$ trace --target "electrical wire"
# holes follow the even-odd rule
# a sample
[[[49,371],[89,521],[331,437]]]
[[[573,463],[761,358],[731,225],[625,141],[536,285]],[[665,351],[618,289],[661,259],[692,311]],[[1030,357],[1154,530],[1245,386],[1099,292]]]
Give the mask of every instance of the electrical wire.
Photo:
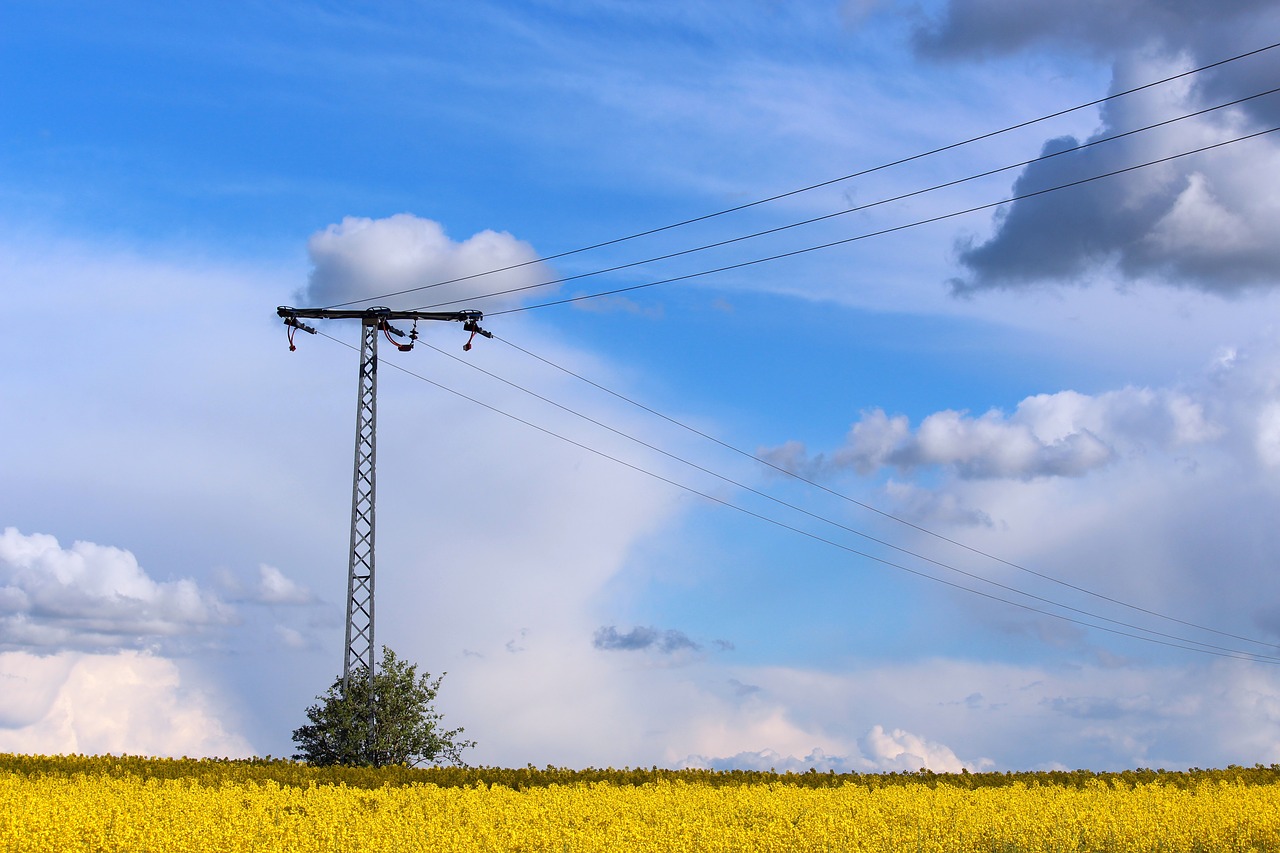
[[[885,198],[799,221],[672,252],[590,271],[568,275],[524,286],[523,289],[535,289],[607,274],[722,247],[782,232],[950,188],[1005,172],[1036,164],[1183,121],[1279,92],[1280,86],[1268,90],[1141,127],[1088,141],[1072,147],[920,189]],[[433,289],[454,281],[422,285],[373,298],[380,299]],[[460,299],[438,305],[477,300],[518,291],[513,290]],[[424,306],[410,310],[426,310],[432,306]]]
[[[742,204],[657,227],[523,262],[483,271],[422,286],[325,306],[331,309],[386,299],[429,287],[455,283],[521,268],[603,248],[702,222],[906,164],[1067,115],[1263,53],[1280,47],[1279,41],[1192,69],[1002,128],[837,177]]]
[[[742,490],[866,540],[941,568],[1018,595],[1116,625],[1148,633],[1157,636],[1219,650],[1237,653],[1255,654],[1162,632],[1107,617],[1011,586],[965,570],[892,543],[772,495],[668,451],[540,394],[433,345],[424,342],[424,346],[443,356],[541,401],[646,448]],[[1253,640],[1246,640],[1275,650],[1276,645]]]
[[[1164,614],[1100,593],[1010,561],[941,534],[845,494],[751,452],[744,450],[605,386],[495,334],[493,339],[529,357],[684,430],[781,474],[918,532],[1013,569],[1100,600],[1150,616],[1216,635],[1273,649],[1278,648],[1276,644],[1206,626]],[[866,537],[896,550],[916,556],[921,556],[877,539]],[[866,535],[854,530],[860,536]]]
[[[490,317],[573,303],[707,276],[785,259],[856,242],[1003,206],[1011,203],[1086,184],[1213,150],[1280,131],[1280,125],[1263,130],[1142,163],[1043,189],[1012,196],[997,201],[816,245],[700,271],[633,285],[486,313]],[[529,285],[475,296],[441,302],[418,310],[431,309],[530,290],[541,285]]]
[[[1034,600],[1143,633],[1134,634],[1073,618],[994,595],[869,554],[703,492],[593,448],[476,399],[389,361],[390,366],[422,381],[579,448],[713,502],[857,556],[999,602],[1102,631],[1180,649],[1238,659],[1280,664],[1280,658],[1209,644],[1115,620],[976,575],[886,542],[757,490],[642,441],[449,354],[443,353],[515,388],[653,450],[766,499],[915,558]],[[383,295],[330,306],[335,308],[436,287],[577,254],[685,226],[771,202],[920,159],[1127,95],[1279,47],[1280,42],[1045,116],[848,175],[657,228],[514,265]],[[1197,154],[1280,130],[1276,127],[1122,169],[896,227],[714,269],[628,287],[490,313],[494,316],[584,300],[718,273],[811,252],[976,212]],[[1272,644],[1191,623],[1115,599],[994,556],[867,505],[706,434],[500,338],[504,344],[744,456],[896,522],[1002,564],[1099,599],[1184,626],[1272,648]],[[650,263],[771,234],[970,181],[1186,119],[1279,91],[1271,90],[1031,160],[866,205],[679,252],[538,284],[487,294],[470,299],[489,298]],[[351,345],[321,332],[322,336],[355,350]],[[440,307],[468,300],[453,300],[426,307]]]
[[[979,590],[860,550],[697,489],[568,437],[508,412],[388,360],[387,365],[418,380],[556,439],[631,470],[752,518],[848,553],[912,575],[987,599],[1084,627],[1167,647],[1219,657],[1268,664],[1280,664],[1280,658],[1234,649],[1215,647],[1185,638],[1160,639],[1160,632],[1120,623],[1142,633],[1135,633],[1090,622]],[[359,348],[319,331],[321,336],[357,352]],[[1115,623],[1100,615],[1082,611],[1092,618]],[[1075,609],[1046,599],[1053,606],[1065,609]],[[1024,597],[1029,594],[1013,590]]]

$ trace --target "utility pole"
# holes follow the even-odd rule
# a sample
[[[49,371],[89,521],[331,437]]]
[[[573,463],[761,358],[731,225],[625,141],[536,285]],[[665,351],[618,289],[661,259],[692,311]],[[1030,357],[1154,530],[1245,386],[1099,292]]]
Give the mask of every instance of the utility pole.
[[[293,339],[296,329],[315,334],[315,329],[303,323],[301,319],[359,319],[362,325],[356,419],[344,660],[342,683],[346,693],[352,670],[364,665],[369,681],[369,697],[372,704],[376,650],[374,638],[376,447],[377,351],[379,334],[383,335],[402,352],[411,350],[417,338],[417,320],[462,322],[464,331],[488,337],[493,336],[478,326],[483,312],[472,310],[449,312],[398,311],[383,307],[349,310],[309,308],[303,309],[281,306],[276,310],[289,330],[290,349],[294,350]],[[390,325],[392,320],[415,322],[408,334]],[[398,343],[392,336],[408,339],[408,343]],[[463,350],[469,350],[472,343],[469,339]]]

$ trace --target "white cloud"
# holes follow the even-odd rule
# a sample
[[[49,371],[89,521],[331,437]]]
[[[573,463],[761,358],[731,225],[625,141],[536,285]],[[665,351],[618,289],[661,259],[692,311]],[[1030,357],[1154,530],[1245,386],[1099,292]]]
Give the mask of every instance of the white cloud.
[[[289,354],[274,308],[292,278],[265,280],[209,264],[198,275],[170,262],[139,259],[84,245],[44,245],[34,241],[0,248],[17,279],[30,284],[17,295],[57,311],[106,299],[111,321],[89,325],[44,363],[39,383],[26,371],[7,377],[36,414],[5,425],[6,514],[24,529],[48,519],[58,531],[109,530],[147,555],[150,576],[127,551],[91,551],[119,578],[109,590],[64,589],[51,571],[4,564],[0,600],[13,617],[31,611],[30,594],[48,589],[100,620],[112,615],[106,638],[85,634],[86,626],[40,619],[61,630],[40,639],[42,651],[176,645],[151,631],[209,632],[183,646],[218,677],[229,704],[245,708],[245,731],[252,742],[278,755],[289,751],[288,735],[304,708],[341,667],[351,467],[351,411],[356,355],[321,338],[309,338]],[[378,640],[433,671],[450,670],[442,696],[446,712],[492,749],[487,760],[518,764],[535,750],[540,763],[596,760],[590,752],[558,748],[594,726],[591,746],[609,747],[608,715],[566,716],[563,696],[583,693],[584,683],[564,668],[576,649],[589,673],[607,656],[591,648],[592,631],[618,617],[597,612],[603,592],[638,544],[686,505],[669,487],[398,372],[400,365],[601,450],[661,471],[670,463],[420,345],[410,354],[383,351],[379,385],[378,555]],[[618,402],[495,342],[478,341],[467,360],[622,428],[644,434],[647,428]],[[512,316],[501,331],[524,347],[624,391],[622,370],[528,321]],[[39,345],[35,326],[0,341],[10,355]],[[202,304],[191,325],[161,322],[184,305]],[[183,572],[181,581],[155,576],[156,555]],[[158,619],[125,636],[126,617]],[[649,435],[658,443],[678,449],[686,439]],[[503,646],[512,639],[529,651],[507,655]],[[351,337],[350,323],[326,330]],[[142,599],[114,596],[117,585]],[[524,716],[504,719],[513,706]]]
[[[481,764],[501,755],[505,762],[562,765],[649,765],[803,771],[808,769],[867,772],[929,768],[939,771],[988,768],[991,764],[952,722],[947,733],[971,753],[917,733],[937,723],[918,711],[950,696],[955,682],[971,670],[966,663],[950,674],[944,661],[927,668],[904,667],[846,673],[825,673],[796,668],[741,667],[704,660],[674,669],[642,656],[602,654],[590,647],[589,638],[530,637],[527,651],[520,656],[500,655],[476,663],[445,688],[451,698],[446,711],[481,742],[474,759]],[[880,724],[875,720],[906,719],[911,712],[913,726]]]
[[[923,768],[940,772],[958,772],[968,766],[958,758],[952,750],[944,745],[931,742],[917,735],[898,729],[886,732],[882,726],[876,724],[859,743],[872,766],[879,770],[915,770]],[[981,762],[979,769],[990,762]]]
[[[311,591],[284,575],[282,570],[262,563],[259,567],[259,578],[256,590],[256,600],[266,604],[300,605],[314,603],[314,597]]]
[[[163,756],[208,756],[247,757],[255,751],[243,737],[229,729],[222,713],[207,694],[186,684],[174,661],[144,653],[129,651],[114,654],[83,654],[65,651],[54,655],[36,655],[24,652],[1,652],[0,660],[0,751],[39,754],[137,754]]]
[[[1169,451],[1219,438],[1223,428],[1206,420],[1205,403],[1177,390],[1160,392],[1138,388],[1127,388],[1094,396],[1069,391],[1031,396],[1021,401],[1011,415],[993,409],[978,417],[949,409],[926,416],[913,433],[906,416],[890,416],[878,409],[863,414],[852,426],[845,445],[834,452],[810,458],[800,443],[792,441],[766,452],[771,461],[789,470],[819,472],[848,467],[864,475],[889,466],[904,472],[936,466],[968,479],[1030,479],[1040,477],[1079,477],[1114,462],[1117,458],[1151,450]]]
[[[692,638],[718,635],[695,624],[618,610],[630,599],[620,576],[646,538],[663,531],[685,504],[666,487],[424,386],[387,367],[380,382],[379,639],[433,671],[448,669],[441,709],[482,743],[475,761],[508,764],[675,764],[690,756],[772,756],[872,768],[938,762],[1120,766],[1158,758],[1188,765],[1271,759],[1267,713],[1277,691],[1267,671],[1178,673],[1152,664],[1084,665],[1082,674],[959,660],[849,666],[839,673],[742,667],[717,654],[675,669],[654,664],[656,655],[599,652],[591,641],[600,625],[679,624]],[[74,512],[147,534],[150,547],[200,555],[200,563],[248,567],[245,598],[302,589],[334,603],[345,590],[345,523],[349,494],[351,353],[318,340],[297,354],[286,354],[268,305],[261,326],[242,323],[252,299],[211,305],[207,321],[225,346],[208,357],[149,316],[135,331],[154,337],[136,358],[144,367],[158,350],[192,356],[173,367],[159,359],[154,384],[174,389],[167,420],[105,405],[134,379],[74,385],[94,346],[132,337],[113,328],[50,368],[77,401],[102,413],[93,432],[77,431],[54,454],[45,434],[15,430],[16,445],[42,448],[32,461],[8,457],[15,481],[34,497],[10,514],[47,502],[50,513]],[[1087,430],[1114,451],[1111,461],[1078,477],[913,480],[920,467],[902,470],[899,497],[933,509],[945,525],[986,518],[978,544],[1014,558],[1054,559],[1087,583],[1140,592],[1158,606],[1200,604],[1228,620],[1245,621],[1268,595],[1267,564],[1249,551],[1270,552],[1274,471],[1263,467],[1280,360],[1257,347],[1238,349],[1198,380],[1176,388],[1029,396],[1012,414],[955,418],[949,471],[965,460],[995,470],[1000,436],[1017,435],[1033,449],[1022,471],[1047,466],[1041,449]],[[341,615],[335,625],[247,625],[222,632],[228,643],[254,650],[251,659],[202,650],[201,664],[226,669],[227,704],[254,707],[252,741],[277,753],[310,697],[328,685],[340,659]],[[480,379],[465,368],[419,350],[433,377],[618,454],[657,467],[633,446]],[[482,343],[468,357],[615,423],[636,427],[632,415],[583,394],[561,378]],[[512,340],[625,391],[624,372],[532,325],[511,323]],[[66,677],[50,675],[0,713],[35,744],[38,724],[61,738],[67,727],[45,709]],[[172,446],[183,475],[146,478],[128,503],[94,483],[124,484],[151,460],[143,453],[103,453],[119,435],[131,435],[138,448]],[[943,651],[958,633],[987,637],[1006,625],[962,603],[937,630]],[[95,293],[127,293],[126,280],[175,280],[170,270],[141,265],[95,283]],[[782,629],[843,618],[840,603],[822,600],[823,609],[778,617]],[[243,411],[263,415],[252,426],[263,447],[246,447],[244,424],[234,421],[220,437],[218,415]],[[1216,710],[1214,736],[1206,740],[1182,707],[1179,698]],[[237,358],[226,382],[191,382],[192,370],[203,379],[228,352]],[[870,458],[885,458],[918,434],[906,423]],[[58,408],[64,390],[39,398],[51,424],[73,422]],[[169,301],[232,289],[216,276]],[[1106,651],[1077,636],[1066,647],[1086,662]],[[1203,566],[1230,567],[1240,584],[1226,584]],[[1089,720],[1087,738],[1075,722],[1109,708],[1120,716]],[[51,499],[39,491],[49,481],[69,485]],[[48,276],[76,281],[75,271],[54,265]],[[309,608],[289,608],[290,618],[319,617]],[[118,584],[151,589],[126,571]],[[70,672],[72,655],[46,658]],[[677,598],[683,578],[661,579]],[[742,657],[760,652],[738,635]],[[391,352],[383,362],[420,366]],[[207,498],[225,483],[225,501]]]
[[[922,661],[869,663],[831,672],[794,667],[696,667],[677,670],[644,666],[613,666],[569,648],[550,645],[528,659],[499,662],[507,678],[486,678],[495,708],[487,712],[452,685],[450,714],[482,742],[478,762],[494,754],[538,764],[646,764],[793,771],[940,771],[1082,767],[1102,770],[1141,766],[1176,768],[1280,761],[1280,675],[1269,666],[1233,662],[1160,665],[1149,662],[1024,665],[940,657]],[[726,671],[735,673],[737,685],[723,681]],[[551,657],[562,660],[557,668],[545,665]]]
[[[724,770],[734,769],[802,773],[812,769],[821,772],[833,771],[838,773],[911,772],[924,769],[936,772],[957,773],[963,769],[978,770],[988,769],[992,763],[988,760],[964,762],[949,748],[900,729],[886,730],[880,725],[874,725],[858,742],[859,751],[849,755],[831,755],[818,746],[803,755],[784,755],[771,749],[740,753],[726,757],[689,756],[679,766]]]
[[[1257,429],[1255,445],[1259,460],[1270,469],[1280,467],[1280,401],[1272,401],[1262,406],[1257,417]]]
[[[0,642],[7,648],[39,647],[59,649],[117,648],[144,645],[160,638],[190,634],[229,622],[232,611],[190,579],[159,582],[152,579],[127,550],[76,541],[69,549],[62,548],[55,537],[42,534],[25,535],[8,527],[0,537]]]
[[[1280,550],[1280,535],[1271,520],[1280,512],[1280,485],[1276,480],[1280,401],[1280,346],[1264,342],[1235,349],[1230,359],[1214,359],[1199,375],[1169,388],[1127,388],[1093,395],[1065,392],[1028,397],[1009,415],[993,412],[975,419],[952,411],[929,416],[913,431],[904,417],[891,418],[878,411],[863,416],[837,451],[801,457],[802,465],[825,475],[844,470],[847,487],[881,491],[869,500],[978,551],[968,551],[909,528],[897,527],[889,540],[948,565],[1041,597],[1033,606],[1052,609],[1048,601],[1079,609],[1063,615],[1088,621],[1087,613],[1114,620],[1105,626],[1125,632],[1158,631],[1157,642],[1196,642],[1247,653],[1276,654],[1274,553]],[[1041,653],[1162,660],[1171,653],[1157,645],[1146,646],[991,604],[976,596],[950,594],[948,620],[964,617],[974,638],[993,632],[1034,638]],[[1076,464],[1065,466],[1055,451],[1077,436],[1106,451],[1070,457]],[[927,563],[921,569],[1006,598],[1013,596]],[[892,466],[894,478],[879,486],[849,478],[848,471],[868,474]],[[1009,563],[1061,580],[1054,584]],[[1191,627],[1188,623],[1227,632],[1229,636]],[[930,435],[924,426],[940,422],[943,426]],[[1182,621],[1156,618],[1150,610]]]
[[[281,625],[274,626],[275,634],[284,645],[290,648],[299,649],[307,648],[309,644],[306,637],[299,631],[293,628]]]
[[[883,492],[888,510],[897,516],[911,519],[926,526],[966,526],[979,525],[990,526],[992,522],[990,516],[980,510],[970,508],[963,504],[960,496],[954,493],[938,491],[891,479],[884,484]]]
[[[439,222],[404,213],[381,219],[348,216],[311,236],[307,244],[313,267],[306,291],[302,295],[307,305],[326,305],[373,298],[375,304],[407,309],[449,303],[438,310],[447,311],[475,308],[486,311],[519,303],[530,296],[520,293],[480,300],[479,296],[541,283],[551,277],[530,246],[507,233],[484,230],[459,243],[452,240]],[[530,292],[543,298],[554,288],[538,288]],[[428,288],[399,296],[382,295],[422,287]],[[486,275],[479,274],[510,267],[517,269]],[[475,304],[452,302],[473,299]]]
[[[761,689],[736,707],[723,705],[719,743],[708,733],[688,761],[695,766],[859,771],[932,770],[1080,767],[1102,770],[1141,766],[1177,768],[1275,762],[1280,754],[1280,674],[1272,667],[1231,662],[1167,666],[1076,664],[1061,666],[1018,665],[938,657],[930,660],[850,667],[838,673],[779,667],[759,668],[743,674]],[[750,720],[774,720],[772,733]]]

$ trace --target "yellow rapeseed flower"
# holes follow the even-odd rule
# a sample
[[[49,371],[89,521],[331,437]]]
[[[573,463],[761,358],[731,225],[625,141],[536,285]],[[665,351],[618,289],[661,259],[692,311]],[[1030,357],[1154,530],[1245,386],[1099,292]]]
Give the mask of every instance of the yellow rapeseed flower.
[[[886,777],[740,776],[658,771],[487,771],[470,783],[462,773],[416,776],[406,769],[325,771],[285,762],[221,762],[77,756],[65,758],[0,756],[0,850],[7,853],[181,851],[310,853],[408,851],[823,851],[958,853],[1001,851],[1280,851],[1280,773],[1249,777],[1250,772],[1093,777],[991,776],[982,780],[918,774]],[[513,784],[485,783],[485,778],[509,779]]]

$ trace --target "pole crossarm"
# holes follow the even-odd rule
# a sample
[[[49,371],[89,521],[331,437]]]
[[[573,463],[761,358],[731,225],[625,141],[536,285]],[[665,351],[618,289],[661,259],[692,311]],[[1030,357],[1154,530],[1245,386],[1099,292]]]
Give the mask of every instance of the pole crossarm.
[[[483,313],[478,310],[465,310],[449,312],[409,311],[396,310],[384,307],[350,310],[346,309],[300,308],[281,306],[277,310],[278,316],[285,319],[350,319],[373,320],[427,320],[465,322],[477,322],[483,319]]]

